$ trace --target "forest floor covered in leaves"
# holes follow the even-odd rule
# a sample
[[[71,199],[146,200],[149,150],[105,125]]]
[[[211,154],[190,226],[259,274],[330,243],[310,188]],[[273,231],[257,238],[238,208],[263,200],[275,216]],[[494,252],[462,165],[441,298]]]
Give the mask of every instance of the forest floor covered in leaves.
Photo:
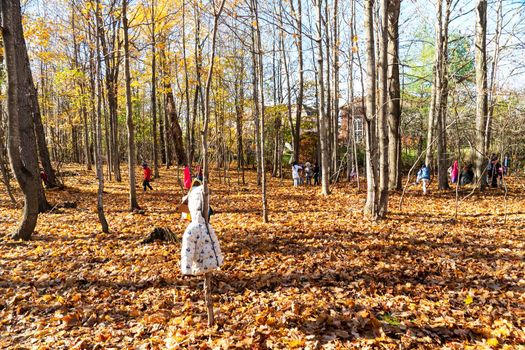
[[[77,208],[57,208],[41,215],[32,242],[13,242],[7,236],[18,224],[20,209],[10,203],[2,188],[0,196],[0,348],[81,349],[144,349],[185,348],[206,349],[379,348],[383,349],[434,348],[518,348],[525,345],[525,191],[521,181],[510,178],[507,205],[501,190],[493,189],[469,197],[460,203],[458,221],[454,220],[455,192],[437,192],[433,183],[426,197],[414,185],[408,189],[402,211],[398,207],[400,193],[391,194],[389,219],[376,223],[364,220],[361,211],[367,194],[346,183],[335,185],[329,197],[320,196],[320,188],[308,187],[292,188],[290,179],[270,179],[268,189],[270,224],[262,224],[260,195],[252,173],[248,173],[246,185],[239,185],[234,172],[229,185],[214,177],[211,185],[212,225],[216,229],[225,258],[223,269],[215,274],[214,295],[217,327],[207,329],[201,278],[182,278],[179,271],[180,242],[138,243],[156,227],[168,227],[181,236],[187,223],[180,222],[176,207],[182,195],[174,170],[161,170],[161,178],[152,183],[155,191],[137,195],[144,214],[134,214],[127,211],[127,183],[107,182],[105,203],[111,234],[101,234],[96,215],[96,179],[93,173],[73,167],[66,169],[79,175],[65,177],[65,190],[47,190],[50,203],[77,202]]]

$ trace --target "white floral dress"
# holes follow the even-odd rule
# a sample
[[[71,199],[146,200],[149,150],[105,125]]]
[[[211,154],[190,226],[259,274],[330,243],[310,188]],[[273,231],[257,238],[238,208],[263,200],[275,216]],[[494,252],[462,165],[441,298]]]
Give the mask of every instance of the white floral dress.
[[[214,230],[209,223],[206,223],[201,213],[203,200],[202,186],[192,188],[188,197],[188,207],[191,215],[192,221],[186,229],[183,235],[181,254],[181,270],[183,275],[199,275],[219,268],[223,263],[223,258],[218,240]]]

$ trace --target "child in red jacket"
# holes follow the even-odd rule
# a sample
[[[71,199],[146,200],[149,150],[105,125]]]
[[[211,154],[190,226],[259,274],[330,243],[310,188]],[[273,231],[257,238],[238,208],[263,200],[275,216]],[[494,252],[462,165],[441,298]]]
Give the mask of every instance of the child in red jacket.
[[[142,164],[144,172],[143,183],[144,192],[145,191],[146,191],[148,187],[150,190],[154,190],[153,189],[150,184],[151,178],[151,170],[148,166],[146,162],[145,162]]]

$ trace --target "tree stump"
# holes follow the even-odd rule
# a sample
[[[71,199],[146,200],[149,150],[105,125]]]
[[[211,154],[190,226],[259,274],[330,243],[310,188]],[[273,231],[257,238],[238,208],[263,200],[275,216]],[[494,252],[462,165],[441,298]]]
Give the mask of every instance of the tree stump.
[[[139,243],[144,244],[150,243],[154,241],[179,242],[178,241],[180,240],[170,229],[165,227],[161,228],[156,227],[147,237],[146,237]]]

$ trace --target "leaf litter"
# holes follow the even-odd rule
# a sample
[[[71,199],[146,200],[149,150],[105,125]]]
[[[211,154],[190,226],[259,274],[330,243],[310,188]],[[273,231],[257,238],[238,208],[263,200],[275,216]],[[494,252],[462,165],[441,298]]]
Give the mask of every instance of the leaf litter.
[[[127,212],[127,183],[106,182],[105,206],[111,234],[100,234],[96,212],[96,179],[91,173],[72,167],[79,176],[68,178],[66,190],[46,192],[51,203],[74,202],[77,208],[62,208],[41,215],[33,239],[28,242],[11,242],[6,235],[16,227],[21,210],[12,205],[4,193],[0,193],[0,227],[5,236],[0,242],[0,348],[71,349],[179,349],[269,349],[422,348],[464,349],[519,348],[525,346],[525,219],[523,189],[510,182],[507,221],[504,225],[503,195],[495,189],[461,202],[457,223],[453,220],[455,199],[452,193],[435,191],[423,197],[416,188],[409,189],[402,213],[397,210],[399,193],[391,194],[389,219],[378,222],[364,220],[361,211],[366,194],[347,184],[336,184],[330,197],[322,197],[318,187],[293,188],[288,180],[270,179],[268,189],[270,224],[262,224],[259,190],[253,173],[248,173],[248,185],[239,184],[235,172],[229,180],[213,177],[211,186],[212,223],[218,234],[225,256],[225,266],[214,274],[214,295],[217,326],[207,329],[201,278],[180,276],[180,242],[156,242],[144,245],[138,242],[155,227],[167,227],[180,236],[185,228],[176,209],[182,195],[174,170],[161,170],[161,177],[153,183],[155,191],[137,194],[144,214]]]

